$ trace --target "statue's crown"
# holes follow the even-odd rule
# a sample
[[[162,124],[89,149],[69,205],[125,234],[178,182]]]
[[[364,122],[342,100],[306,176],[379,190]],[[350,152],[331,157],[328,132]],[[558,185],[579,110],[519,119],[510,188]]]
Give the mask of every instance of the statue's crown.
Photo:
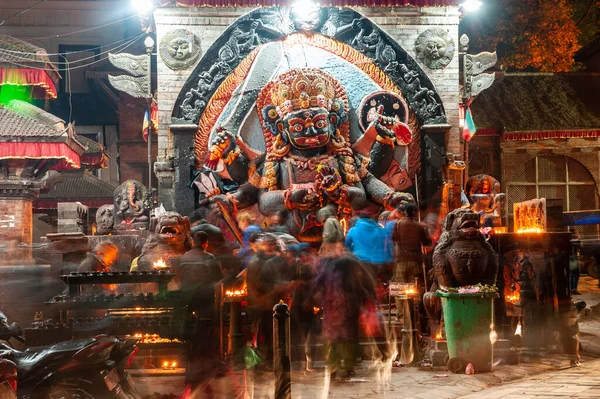
[[[281,118],[290,112],[313,107],[323,107],[330,111],[335,95],[337,82],[334,77],[327,73],[318,69],[308,68],[301,69],[293,69],[279,76],[271,88],[270,94],[272,103],[276,108]]]

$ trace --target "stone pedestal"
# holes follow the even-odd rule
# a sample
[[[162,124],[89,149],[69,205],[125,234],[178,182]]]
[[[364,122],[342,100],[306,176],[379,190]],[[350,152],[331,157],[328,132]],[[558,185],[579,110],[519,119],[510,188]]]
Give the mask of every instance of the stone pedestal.
[[[58,233],[80,233],[87,234],[88,224],[88,207],[78,202],[68,202],[63,203],[58,203]]]
[[[20,197],[4,198],[0,197],[0,240],[5,241],[17,240],[22,243],[31,243],[32,239],[32,198]]]

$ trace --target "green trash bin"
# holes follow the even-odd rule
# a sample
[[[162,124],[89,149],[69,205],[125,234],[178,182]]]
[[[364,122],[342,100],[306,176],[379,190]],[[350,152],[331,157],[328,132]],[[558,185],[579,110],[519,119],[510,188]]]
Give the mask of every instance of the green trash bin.
[[[471,363],[477,373],[492,371],[493,361],[493,347],[490,334],[493,327],[493,299],[497,297],[497,293],[483,293],[465,294],[437,291],[437,296],[441,297],[444,319],[444,325],[447,339],[448,355],[447,366],[449,370],[455,373],[464,373],[467,363]]]

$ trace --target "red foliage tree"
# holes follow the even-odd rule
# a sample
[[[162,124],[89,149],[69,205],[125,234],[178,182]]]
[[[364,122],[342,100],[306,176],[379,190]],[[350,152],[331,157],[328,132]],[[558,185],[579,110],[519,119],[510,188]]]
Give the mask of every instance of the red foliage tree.
[[[573,17],[574,10],[572,4],[566,0],[495,0],[494,10],[487,10],[491,14],[485,20],[475,21],[468,33],[473,40],[475,47],[483,49],[501,49],[499,63],[507,69],[518,70],[550,72],[562,72],[571,71],[574,66],[574,55],[580,47],[578,40],[579,30]]]

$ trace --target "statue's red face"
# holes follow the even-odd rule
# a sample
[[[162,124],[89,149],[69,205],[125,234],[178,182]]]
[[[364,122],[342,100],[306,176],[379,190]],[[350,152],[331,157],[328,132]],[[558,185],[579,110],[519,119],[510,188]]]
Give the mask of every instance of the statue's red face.
[[[331,125],[329,119],[329,114],[325,108],[317,107],[292,112],[285,116],[283,120],[283,125],[285,132],[288,136],[290,144],[294,147],[302,150],[322,147],[327,145],[330,140],[332,132]]]

